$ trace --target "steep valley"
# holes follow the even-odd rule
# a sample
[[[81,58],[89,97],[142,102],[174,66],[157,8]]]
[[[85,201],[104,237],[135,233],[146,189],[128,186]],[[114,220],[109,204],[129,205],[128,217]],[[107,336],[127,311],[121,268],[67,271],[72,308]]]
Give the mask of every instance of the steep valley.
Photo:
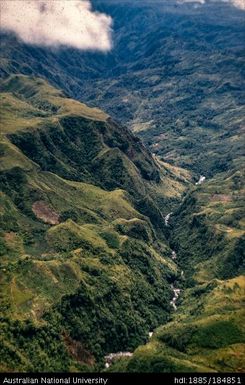
[[[195,7],[191,4],[181,5],[173,1],[143,0],[131,2],[127,0],[95,0],[96,8],[111,15],[114,21],[113,50],[106,54],[83,52],[71,49],[51,50],[22,43],[13,35],[1,34],[1,53],[0,72],[3,77],[16,73],[42,77],[57,87],[65,90],[66,94],[92,106],[99,107],[121,123],[125,124],[139,136],[150,150],[166,162],[189,170],[197,175],[213,176],[217,173],[231,169],[234,158],[243,155],[243,144],[239,137],[244,124],[244,13],[228,4],[221,5],[213,1],[207,1],[203,7]]]
[[[244,268],[243,177],[239,168],[221,174],[201,184],[195,184],[189,172],[166,163],[155,157],[126,129],[113,122],[106,114],[67,98],[43,80],[15,74],[1,82],[1,191],[1,299],[3,312],[1,319],[2,370],[53,371],[77,371],[103,369],[105,356],[111,353],[137,351],[132,355],[119,355],[117,360],[112,360],[109,371],[210,371],[242,370],[244,333],[242,322],[243,312],[240,307],[244,292]],[[149,333],[155,330],[148,345],[136,348],[149,339]],[[210,334],[210,340],[204,344],[204,336]]]
[[[114,21],[113,50],[106,54],[79,51],[71,48],[51,49],[23,43],[12,34],[1,32],[0,91],[0,312],[0,372],[40,372],[245,372],[245,353],[244,300],[245,296],[244,152],[244,42],[244,18],[240,11],[226,3],[221,6],[210,0],[200,7],[172,1],[158,2],[158,10],[153,1],[95,0],[95,8],[111,15]]]
[[[146,372],[244,372],[244,310],[243,306],[245,290],[244,267],[244,205],[243,201],[244,193],[239,182],[242,177],[240,171],[220,175],[203,185],[196,187],[188,193],[181,205],[177,208],[169,222],[173,229],[170,239],[171,248],[175,250],[175,261],[182,273],[174,283],[175,289],[174,313],[170,322],[155,330],[149,343],[138,348],[132,357],[118,361],[109,369],[113,371]],[[176,291],[177,287],[182,291]]]
[[[3,311],[1,321],[2,339],[1,370],[55,371],[90,370],[103,363],[103,356],[114,351],[135,349],[139,344],[147,340],[149,331],[168,320],[170,312],[171,289],[170,284],[178,274],[175,263],[171,260],[171,251],[164,234],[164,210],[169,210],[173,199],[177,201],[189,183],[190,176],[180,170],[178,175],[159,165],[141,143],[126,129],[117,125],[99,110],[92,109],[69,99],[40,79],[29,78],[21,75],[4,80],[1,85],[1,177],[1,299]]]

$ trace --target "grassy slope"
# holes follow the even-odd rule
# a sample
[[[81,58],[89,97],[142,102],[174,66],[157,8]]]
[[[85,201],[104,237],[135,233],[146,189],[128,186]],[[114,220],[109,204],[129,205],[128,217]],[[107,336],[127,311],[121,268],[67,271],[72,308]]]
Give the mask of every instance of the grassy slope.
[[[67,91],[71,95],[99,105],[125,122],[130,123],[152,150],[165,160],[210,177],[219,172],[225,172],[189,194],[176,214],[172,246],[177,249],[178,263],[185,269],[186,281],[181,283],[187,290],[175,321],[169,325],[167,340],[165,326],[162,331],[163,339],[154,338],[151,343],[139,349],[129,366],[130,370],[193,370],[197,371],[212,370],[226,371],[241,370],[241,362],[244,358],[244,346],[236,341],[237,328],[241,328],[241,315],[239,311],[243,297],[243,284],[242,248],[243,224],[241,220],[241,171],[243,164],[241,156],[243,148],[241,132],[243,115],[242,98],[242,81],[243,21],[239,12],[232,8],[209,6],[184,13],[182,9],[157,14],[151,6],[147,9],[134,9],[115,3],[111,10],[115,20],[117,51],[107,57],[85,55],[81,58],[77,52],[63,53],[57,56],[44,50],[21,45],[13,38],[7,38],[3,52],[5,56],[1,69],[4,76],[16,72],[40,74]],[[172,210],[171,205],[162,205],[161,194],[175,196],[175,191],[183,192],[183,185],[179,183],[183,175],[183,170],[174,170],[165,162],[164,173],[165,186],[159,185],[157,199],[164,214]],[[221,340],[224,346],[202,346],[197,332],[194,341],[184,341],[179,337],[189,328],[195,327],[202,318],[207,327],[202,336],[210,335],[210,340]],[[127,227],[125,230],[125,219],[118,218],[114,222],[117,228],[119,221],[121,235],[134,234],[135,219],[126,220]],[[225,335],[231,335],[233,339],[224,341],[212,326],[213,318]],[[138,30],[124,29],[125,17],[132,22],[127,24]],[[111,65],[117,78],[109,76]],[[143,233],[149,238],[151,232],[148,227]],[[180,347],[176,339],[176,334],[185,347]],[[106,79],[101,78],[96,69],[106,75]],[[220,324],[220,317],[230,324]],[[219,303],[227,304],[222,312]],[[175,183],[172,172],[179,177]],[[15,146],[11,145],[11,151],[17,151]],[[39,60],[44,54],[46,61]],[[16,214],[11,207],[11,216]],[[25,159],[21,152],[21,163]],[[12,155],[5,160],[11,162]],[[89,80],[90,74],[95,81]],[[144,31],[144,40],[140,31]],[[108,174],[103,178],[108,180]]]
[[[156,330],[151,341],[146,345],[138,348],[131,359],[117,362],[110,370],[136,371],[192,371],[244,372],[245,348],[244,312],[243,305],[245,296],[244,235],[245,231],[244,222],[244,188],[242,172],[234,169],[228,173],[223,173],[200,186],[196,187],[187,195],[182,204],[174,214],[171,224],[173,228],[173,235],[171,241],[172,246],[177,252],[177,263],[184,272],[182,279],[176,282],[174,286],[184,289],[178,301],[178,309],[170,323]]]
[[[171,174],[165,166],[160,168],[143,145],[129,131],[113,122],[103,113],[96,109],[91,109],[78,102],[66,98],[57,90],[48,85],[42,79],[36,80],[23,76],[12,76],[1,83],[3,103],[1,104],[3,133],[6,133],[13,143],[20,147],[23,153],[47,170],[55,172],[70,179],[90,181],[110,189],[117,187],[124,187],[137,197],[148,194],[151,189],[151,182],[157,183],[160,196],[162,190],[168,191],[168,183],[171,178]],[[173,176],[179,184],[175,182],[176,191],[183,191],[183,183],[191,179],[187,174],[185,178],[178,178],[177,174]],[[27,141],[32,141],[31,150],[28,146]],[[162,173],[170,178],[161,178]],[[172,195],[176,195],[173,190]]]
[[[174,235],[172,240],[175,247],[179,251],[181,264],[186,268],[196,281],[200,282],[215,278],[231,278],[244,272],[243,248],[245,231],[244,222],[244,178],[242,166],[242,158],[236,168],[228,172],[219,174],[215,177],[194,189],[186,198],[175,214]],[[191,242],[191,249],[189,246]]]
[[[169,284],[177,274],[169,248],[160,233],[162,225],[163,193],[169,183],[177,185],[179,192],[172,191],[174,197],[178,198],[189,178],[188,174],[173,177],[173,172],[159,166],[133,136],[108,120],[106,115],[69,99],[43,81],[16,75],[2,83],[2,108],[0,158],[1,208],[0,212],[1,296],[2,311],[1,320],[1,370],[35,371],[92,370],[107,352],[132,349],[147,339],[149,329],[167,321],[170,310],[169,301],[171,296]],[[112,157],[124,165],[122,179],[117,177]],[[132,196],[132,185],[139,186],[137,194]],[[96,170],[90,167],[95,158],[97,163]],[[74,149],[67,148],[68,137]],[[75,123],[66,127],[64,120]],[[58,135],[62,136],[66,130],[67,137],[60,139]],[[111,136],[116,142],[111,143]],[[134,153],[134,146],[139,150]],[[105,184],[110,179],[110,186]]]

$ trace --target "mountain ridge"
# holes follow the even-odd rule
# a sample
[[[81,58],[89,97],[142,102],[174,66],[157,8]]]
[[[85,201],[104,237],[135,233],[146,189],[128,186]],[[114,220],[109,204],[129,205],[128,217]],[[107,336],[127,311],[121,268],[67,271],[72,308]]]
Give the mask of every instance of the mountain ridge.
[[[1,371],[84,371],[104,371],[108,355],[113,352],[118,359],[110,361],[108,371],[147,372],[244,372],[244,258],[244,229],[243,72],[244,28],[242,13],[226,4],[221,7],[213,2],[196,8],[190,4],[174,6],[165,2],[157,8],[155,2],[132,3],[95,1],[97,8],[114,17],[114,50],[106,55],[81,52],[71,49],[51,50],[24,44],[11,34],[1,34],[1,72],[0,203],[1,302],[4,311],[1,320]],[[72,97],[106,110],[108,114],[80,103]],[[131,352],[124,357],[116,356],[119,351]],[[129,128],[142,138],[137,138]]]
[[[164,322],[169,316],[171,295],[169,283],[178,274],[162,230],[164,226],[163,207],[164,198],[163,193],[173,178],[173,172],[161,168],[133,135],[110,120],[101,112],[89,109],[63,97],[60,91],[46,89],[47,83],[42,80],[15,75],[1,84],[2,98],[0,175],[1,191],[0,236],[2,305],[1,332],[1,370],[54,371],[90,370],[102,367],[104,355],[120,349],[133,349],[147,338],[149,329]],[[173,185],[179,186],[179,193],[173,190],[177,201],[189,182],[176,175]],[[115,171],[115,164],[109,165],[113,156],[124,167],[122,180]],[[129,146],[136,146],[138,152],[132,152]],[[96,169],[89,166],[96,160]],[[166,204],[171,200],[167,193]],[[65,131],[67,138],[62,139]],[[95,121],[92,115],[95,111]]]

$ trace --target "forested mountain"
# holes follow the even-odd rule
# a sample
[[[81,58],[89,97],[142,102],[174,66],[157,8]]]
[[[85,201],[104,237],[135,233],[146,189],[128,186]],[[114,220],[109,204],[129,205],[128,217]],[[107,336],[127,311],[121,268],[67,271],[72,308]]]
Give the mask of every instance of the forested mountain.
[[[3,75],[15,73],[45,77],[53,84],[63,89],[71,96],[89,104],[101,108],[121,123],[126,124],[140,136],[151,150],[168,162],[211,176],[230,167],[234,156],[239,156],[242,151],[242,143],[237,138],[244,123],[244,32],[244,12],[228,5],[209,1],[203,6],[195,8],[191,5],[179,5],[172,1],[136,1],[132,4],[127,1],[100,1],[94,1],[96,8],[111,15],[114,21],[113,50],[107,54],[82,52],[73,49],[53,50],[22,44],[13,36],[2,37],[2,58],[0,70]]]
[[[1,257],[2,313],[1,328],[3,333],[2,370],[62,370],[82,369],[82,365],[93,365],[101,360],[106,353],[122,349],[132,349],[147,338],[149,330],[165,322],[169,318],[171,293],[170,284],[178,273],[164,234],[164,198],[169,205],[169,194],[178,198],[188,180],[171,173],[156,163],[144,146],[126,129],[113,122],[106,114],[70,99],[41,79],[14,75],[1,83],[1,191]]]
[[[244,263],[244,12],[226,3],[207,1],[203,6],[169,1],[95,0],[93,6],[113,18],[113,49],[107,53],[85,52],[66,47],[55,49],[26,44],[6,31],[1,33],[0,90],[1,135],[0,140],[0,192],[1,318],[1,371],[88,371],[105,370],[105,360],[109,371],[150,372],[223,372],[244,371],[245,341],[243,300],[245,291]],[[132,356],[108,358],[109,353],[134,352]]]

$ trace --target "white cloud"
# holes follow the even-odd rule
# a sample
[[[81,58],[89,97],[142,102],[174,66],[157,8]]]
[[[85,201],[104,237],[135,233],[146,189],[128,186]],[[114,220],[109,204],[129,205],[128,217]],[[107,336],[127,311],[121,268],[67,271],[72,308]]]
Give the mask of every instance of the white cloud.
[[[38,45],[51,46],[57,47],[64,45],[74,47],[83,50],[96,50],[107,51],[111,49],[111,34],[112,20],[110,16],[92,10],[91,2],[87,0],[0,0],[1,14],[1,28],[5,30],[15,32],[20,39],[27,43]]]
[[[231,0],[231,1],[235,7],[236,6],[238,8],[243,9],[241,10],[245,10],[245,0]]]

